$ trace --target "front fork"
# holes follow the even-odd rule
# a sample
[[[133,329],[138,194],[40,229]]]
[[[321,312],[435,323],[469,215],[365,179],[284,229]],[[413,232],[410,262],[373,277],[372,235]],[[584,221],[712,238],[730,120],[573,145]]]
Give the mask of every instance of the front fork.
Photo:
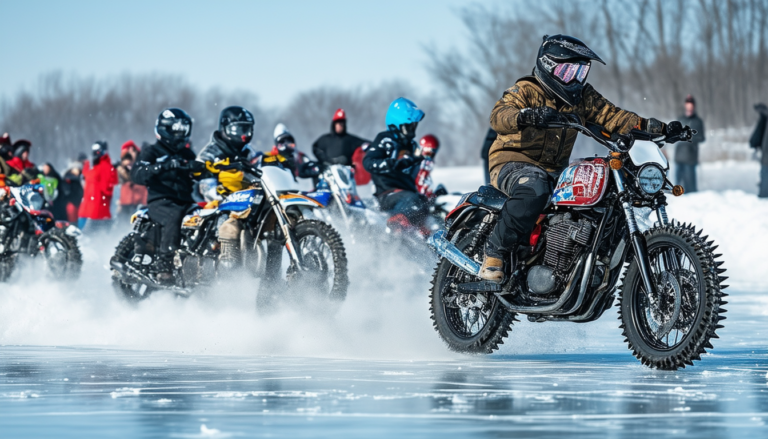
[[[641,275],[646,291],[653,297],[658,297],[655,283],[653,279],[647,247],[647,243],[643,234],[639,231],[636,220],[634,210],[630,202],[630,195],[626,190],[624,184],[624,178],[622,174],[619,170],[612,170],[614,180],[618,190],[619,200],[626,217],[628,227],[631,237],[636,260],[640,269]],[[666,212],[663,208],[659,213],[660,219],[660,223],[662,223],[662,217],[666,217]]]
[[[274,193],[268,185],[264,184],[263,187],[265,193],[268,201],[275,214],[276,219],[285,239],[285,245],[292,262],[297,269],[301,269],[302,265],[301,256],[298,250],[296,238],[292,228],[291,228],[282,206],[276,193]]]

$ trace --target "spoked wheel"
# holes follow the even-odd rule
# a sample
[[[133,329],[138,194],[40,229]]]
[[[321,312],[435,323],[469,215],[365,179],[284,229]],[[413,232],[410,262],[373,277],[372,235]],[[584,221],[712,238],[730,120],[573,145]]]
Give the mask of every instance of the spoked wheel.
[[[726,287],[719,284],[727,278],[719,275],[725,271],[716,260],[720,255],[713,254],[715,247],[691,227],[673,224],[652,229],[645,234],[647,242],[651,270],[656,292],[652,293],[646,291],[637,262],[633,261],[627,270],[620,293],[620,314],[626,339],[632,352],[642,363],[655,368],[673,370],[693,364],[707,348],[711,348],[710,339],[717,338],[715,331],[722,326],[717,323],[726,318],[720,314],[727,312],[720,307],[726,303],[720,299],[727,295],[721,292]]]
[[[55,279],[74,279],[78,277],[81,271],[82,265],[82,255],[79,249],[76,238],[66,234],[64,230],[60,229],[51,229],[43,234],[40,240],[48,274]]]
[[[326,223],[313,220],[302,220],[296,224],[295,232],[298,243],[298,250],[301,255],[303,266],[301,270],[294,270],[289,276],[289,287],[294,288],[300,286],[314,292],[317,297],[324,298],[334,302],[342,302],[347,295],[348,281],[347,260],[345,250],[340,236],[334,228]]]
[[[462,353],[479,354],[492,353],[508,334],[515,319],[515,314],[507,311],[493,293],[478,293],[470,294],[458,293],[454,284],[481,280],[458,268],[445,259],[441,259],[436,269],[432,283],[431,298],[431,313],[435,329],[451,350]],[[456,244],[460,250],[478,262],[482,262],[482,251],[485,238],[480,238],[473,248],[472,245],[475,235],[474,231],[460,238]]]
[[[146,299],[154,290],[154,288],[142,283],[136,282],[128,282],[119,274],[113,271],[112,280],[113,286],[117,293],[121,294],[126,299],[130,301],[138,301]],[[135,253],[135,233],[131,232],[121,240],[116,249],[115,254],[112,259],[124,264],[132,260]]]
[[[301,255],[303,267],[298,270],[285,253],[285,265],[282,245],[273,242],[267,243],[266,270],[257,299],[257,307],[262,311],[267,311],[275,305],[279,290],[283,290],[286,296],[296,301],[311,300],[319,300],[332,305],[341,303],[345,299],[348,286],[348,274],[346,253],[340,236],[334,228],[326,223],[314,220],[302,220],[297,222],[294,229],[298,250]],[[286,270],[284,279],[280,272]]]

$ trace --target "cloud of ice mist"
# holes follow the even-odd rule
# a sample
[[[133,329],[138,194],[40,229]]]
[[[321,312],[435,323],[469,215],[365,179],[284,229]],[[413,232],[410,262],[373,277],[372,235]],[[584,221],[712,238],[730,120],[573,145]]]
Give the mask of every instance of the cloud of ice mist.
[[[428,303],[428,282],[433,263],[430,259],[417,264],[398,254],[366,245],[346,245],[350,267],[351,284],[347,298],[335,315],[316,310],[282,308],[274,314],[264,316],[257,313],[255,302],[258,281],[247,275],[228,281],[212,291],[183,299],[163,291],[138,304],[127,303],[114,292],[106,266],[120,235],[86,237],[82,243],[85,262],[81,279],[66,283],[43,278],[40,262],[24,265],[0,291],[0,344],[55,345],[95,345],[154,350],[252,355],[278,355],[389,359],[434,359],[455,357],[444,346],[431,326]]]

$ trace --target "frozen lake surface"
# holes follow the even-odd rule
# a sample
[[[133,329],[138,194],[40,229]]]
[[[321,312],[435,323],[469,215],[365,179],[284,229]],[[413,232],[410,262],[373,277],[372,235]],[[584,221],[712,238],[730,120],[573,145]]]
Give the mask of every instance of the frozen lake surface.
[[[733,294],[727,322],[714,352],[692,367],[672,373],[643,368],[617,340],[605,346],[574,347],[574,352],[518,355],[506,354],[438,360],[331,359],[276,356],[209,355],[79,347],[0,346],[0,437],[9,437],[427,437],[649,437],[764,437],[768,432],[768,361],[764,331],[767,321],[763,294]],[[585,325],[587,338],[615,325],[611,315],[604,321]],[[549,324],[557,330],[567,332],[574,325]]]
[[[229,437],[554,437],[664,437],[717,438],[768,437],[768,282],[765,262],[768,258],[768,203],[740,188],[742,169],[730,166],[709,175],[724,179],[716,184],[733,190],[693,194],[670,200],[670,215],[698,225],[720,245],[729,278],[728,317],[713,350],[693,367],[675,372],[655,371],[640,365],[624,346],[614,308],[596,322],[583,324],[520,322],[497,354],[486,357],[465,357],[448,352],[430,325],[427,294],[434,260],[409,261],[393,250],[375,251],[364,246],[348,245],[352,286],[346,301],[334,316],[291,308],[266,317],[256,314],[254,279],[235,279],[215,291],[184,300],[160,293],[134,306],[119,299],[111,289],[108,271],[103,268],[119,236],[87,237],[82,241],[85,263],[82,277],[73,283],[45,280],[34,267],[21,268],[0,290],[0,438],[34,437],[75,438],[132,437],[224,438]],[[454,168],[437,177],[453,181],[452,191],[476,189],[480,173]]]

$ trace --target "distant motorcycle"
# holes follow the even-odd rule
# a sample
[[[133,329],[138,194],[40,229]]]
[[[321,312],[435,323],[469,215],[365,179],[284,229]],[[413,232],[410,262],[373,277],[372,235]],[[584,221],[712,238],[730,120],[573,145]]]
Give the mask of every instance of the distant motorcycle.
[[[34,258],[39,256],[44,259],[47,272],[54,279],[74,279],[81,273],[82,257],[77,241],[80,231],[76,227],[65,222],[57,222],[49,211],[44,210],[45,202],[43,195],[45,188],[38,184],[28,184],[20,187],[10,187],[0,188],[0,282],[7,281],[14,269],[19,255],[26,255]]]
[[[385,227],[385,217],[379,212],[371,208],[359,196],[353,172],[351,167],[338,164],[333,164],[324,167],[318,178],[318,183],[315,191],[307,194],[315,197],[323,202],[327,209],[317,212],[329,221],[337,220],[341,222],[346,230],[354,235],[360,233],[383,231]]]
[[[235,268],[242,268],[253,275],[262,279],[262,287],[257,297],[260,305],[268,305],[274,301],[277,287],[273,284],[282,278],[283,249],[287,250],[289,258],[285,273],[286,287],[297,293],[312,291],[333,302],[344,301],[348,285],[347,261],[344,246],[338,233],[327,223],[313,219],[312,210],[323,206],[316,199],[300,194],[290,171],[277,167],[268,166],[261,169],[247,163],[237,163],[226,168],[243,170],[249,188],[226,195],[219,203],[201,203],[191,208],[182,225],[182,243],[174,259],[176,284],[168,286],[160,284],[153,278],[151,270],[158,227],[149,217],[147,208],[140,210],[132,217],[133,231],[120,242],[110,263],[114,284],[128,299],[143,299],[157,289],[169,289],[186,296],[196,286],[212,284],[213,280]],[[234,253],[234,260],[222,261],[222,246],[226,245],[218,236],[220,224],[228,218],[236,218],[240,225],[239,251]]]
[[[659,149],[664,142],[690,141],[694,130],[673,122],[667,128],[673,135],[654,137],[636,130],[628,136],[609,135],[603,127],[588,123],[569,122],[552,126],[577,130],[606,147],[610,152],[607,156],[583,159],[573,164],[561,174],[550,203],[527,242],[516,251],[515,258],[518,262],[514,271],[507,270],[503,284],[487,282],[478,277],[485,242],[497,221],[507,195],[490,186],[483,186],[476,192],[464,195],[457,206],[446,217],[447,232],[437,232],[430,241],[442,258],[435,271],[431,293],[431,314],[436,329],[451,350],[467,353],[492,353],[509,333],[518,313],[535,322],[553,321],[588,322],[598,319],[613,303],[617,292],[621,328],[631,351],[643,364],[655,368],[672,370],[691,365],[706,351],[725,317],[724,269],[712,241],[691,225],[667,220],[665,193],[682,194],[682,188],[671,184],[666,177],[668,162]],[[638,227],[634,210],[637,206],[654,210],[658,220],[652,228],[642,233]]]

